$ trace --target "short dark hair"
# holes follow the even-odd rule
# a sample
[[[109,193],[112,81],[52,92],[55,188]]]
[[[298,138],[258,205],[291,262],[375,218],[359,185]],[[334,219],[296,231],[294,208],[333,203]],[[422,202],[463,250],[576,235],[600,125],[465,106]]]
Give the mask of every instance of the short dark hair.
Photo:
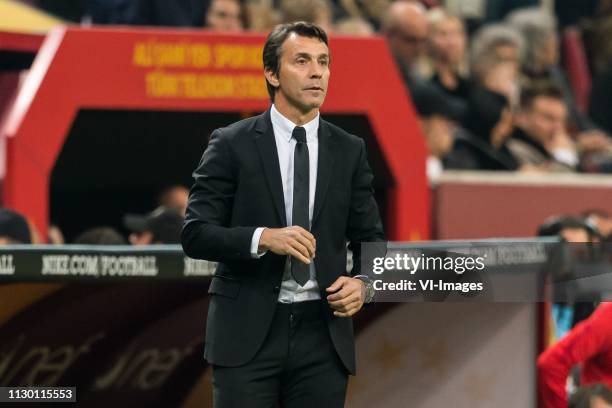
[[[581,387],[576,392],[570,399],[568,404],[569,408],[591,408],[591,403],[593,398],[598,397],[602,399],[608,404],[612,404],[612,390],[602,383],[597,383],[592,385]]]
[[[263,50],[263,62],[264,70],[271,70],[277,77],[280,70],[280,61],[282,45],[291,33],[295,33],[300,36],[318,39],[326,45],[328,45],[328,37],[324,30],[316,24],[302,21],[277,25],[270,33],[267,38]],[[271,101],[274,102],[274,96],[277,89],[266,80],[266,84]]]
[[[568,229],[582,229],[590,236],[597,235],[597,231],[582,218],[570,215],[563,215],[559,216],[554,216],[550,217],[542,224],[538,227],[537,236],[555,236],[560,235],[563,230]]]
[[[126,245],[127,243],[121,234],[111,227],[96,227],[87,230],[82,233],[74,240],[74,244],[93,245]]]
[[[545,97],[555,99],[564,102],[564,96],[561,88],[552,82],[548,81],[535,81],[535,82],[527,86],[521,91],[520,102],[521,108],[530,108],[537,97]]]
[[[27,220],[23,215],[13,210],[2,208],[0,211],[0,237],[6,238],[10,243],[17,244],[32,244],[32,234]]]

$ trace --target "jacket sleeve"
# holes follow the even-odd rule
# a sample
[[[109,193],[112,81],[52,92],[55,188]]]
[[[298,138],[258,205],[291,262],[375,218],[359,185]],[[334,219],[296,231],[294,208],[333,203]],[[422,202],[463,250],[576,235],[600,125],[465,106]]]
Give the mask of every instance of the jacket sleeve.
[[[571,369],[575,365],[586,361],[601,352],[606,347],[610,347],[612,337],[610,333],[610,321],[612,315],[610,306],[599,307],[590,318],[574,327],[565,337],[542,353],[538,359],[537,365],[540,395],[542,408],[567,408],[566,381]]]
[[[349,210],[349,214],[346,235],[349,241],[349,248],[353,253],[353,267],[350,275],[354,276],[362,273],[361,268],[362,257],[361,254],[361,242],[377,242],[378,244],[372,251],[368,251],[368,256],[384,256],[386,252],[386,243],[382,223],[377,204],[374,198],[374,191],[372,186],[373,178],[373,174],[367,161],[367,155],[364,141],[360,139],[360,147],[358,163],[352,178],[351,200]]]
[[[189,257],[221,262],[251,259],[250,246],[256,227],[236,226],[230,228],[231,214],[238,181],[238,170],[235,166],[237,162],[233,160],[228,140],[226,136],[221,129],[217,129],[211,135],[209,143],[197,168],[193,173],[194,183],[190,191],[187,211],[182,233],[182,245],[185,252]]]

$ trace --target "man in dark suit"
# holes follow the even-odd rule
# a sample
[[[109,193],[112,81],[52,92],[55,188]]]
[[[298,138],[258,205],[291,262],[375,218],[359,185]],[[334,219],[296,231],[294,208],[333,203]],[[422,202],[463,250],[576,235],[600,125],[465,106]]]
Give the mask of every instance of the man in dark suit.
[[[187,256],[220,262],[209,289],[211,296],[207,325],[204,356],[213,366],[213,398],[215,407],[275,407],[279,401],[283,407],[312,407],[331,408],[344,406],[348,375],[355,373],[354,339],[351,316],[374,297],[368,278],[359,274],[361,241],[384,241],[383,230],[372,188],[373,174],[368,166],[364,141],[321,119],[318,111],[325,98],[330,72],[330,58],[326,33],[314,24],[299,22],[277,26],[268,37],[263,52],[264,72],[273,105],[262,114],[214,131],[194,176],[182,238],[183,247]],[[354,254],[354,267],[351,274],[346,272],[346,241]]]

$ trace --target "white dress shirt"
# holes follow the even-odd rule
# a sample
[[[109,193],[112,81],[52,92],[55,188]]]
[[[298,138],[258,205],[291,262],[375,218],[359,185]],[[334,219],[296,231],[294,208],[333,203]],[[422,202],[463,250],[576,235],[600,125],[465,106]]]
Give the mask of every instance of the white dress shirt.
[[[285,117],[272,105],[270,113],[278,155],[283,188],[285,209],[287,225],[292,225],[293,190],[294,182],[294,149],[297,142],[292,136],[293,129],[298,126]],[[291,256],[287,256],[278,301],[282,303],[289,303],[320,299],[320,294],[315,272],[314,262],[309,263],[310,279],[304,286],[300,286],[292,277],[290,271]],[[302,126],[305,130],[309,156],[309,220],[312,224],[317,174],[318,152],[318,139],[319,113],[315,118]],[[251,242],[251,255],[257,258],[264,254],[258,252],[259,240],[265,227],[261,227],[256,229]]]

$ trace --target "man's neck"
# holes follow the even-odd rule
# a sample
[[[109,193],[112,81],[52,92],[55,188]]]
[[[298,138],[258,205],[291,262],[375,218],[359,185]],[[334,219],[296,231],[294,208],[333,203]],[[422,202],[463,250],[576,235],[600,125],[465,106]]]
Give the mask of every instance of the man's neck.
[[[315,118],[319,112],[318,108],[315,108],[307,112],[304,112],[284,101],[280,99],[274,100],[274,105],[278,112],[295,124],[295,125],[300,126],[305,124],[309,122]]]

